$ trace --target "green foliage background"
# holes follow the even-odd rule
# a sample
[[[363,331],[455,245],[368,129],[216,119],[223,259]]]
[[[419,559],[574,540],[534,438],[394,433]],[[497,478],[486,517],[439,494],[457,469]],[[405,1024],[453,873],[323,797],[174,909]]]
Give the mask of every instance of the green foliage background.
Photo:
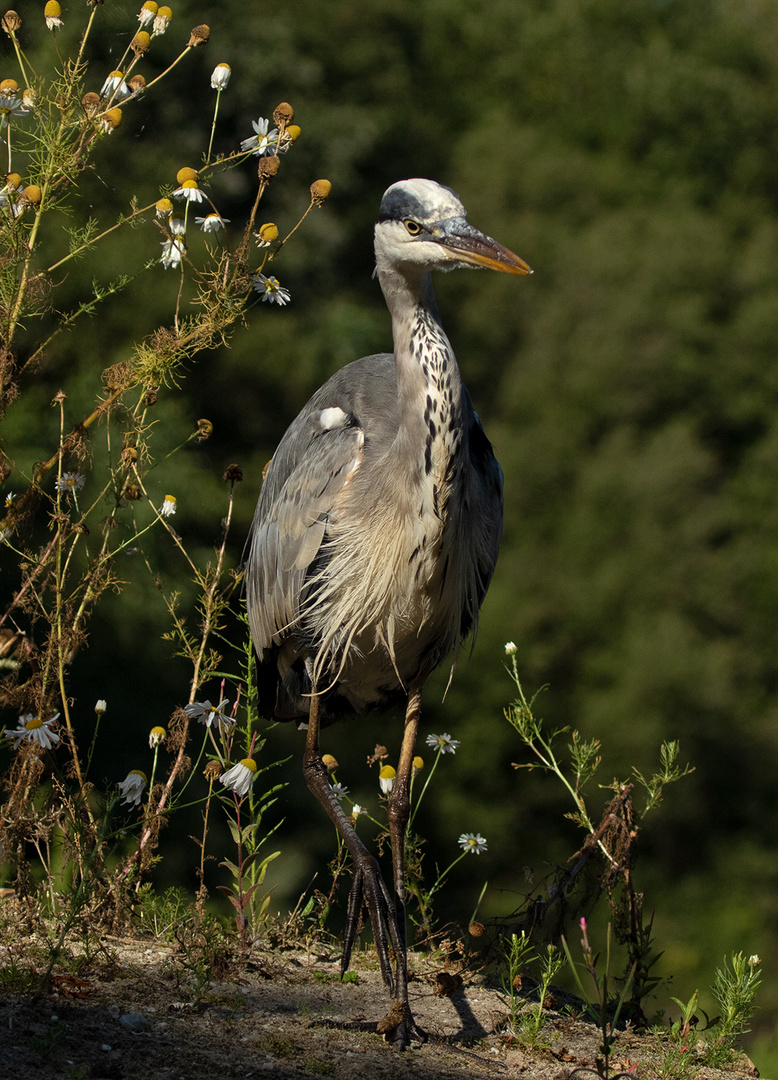
[[[207,79],[216,61],[228,60],[234,75],[223,101],[223,150],[250,134],[249,119],[288,99],[304,132],[263,206],[264,217],[291,226],[306,204],[309,182],[326,175],[334,192],[272,269],[294,296],[289,309],[260,312],[228,348],[202,359],[180,393],[161,395],[158,420],[173,447],[202,415],[214,421],[215,435],[160,470],[158,495],[178,495],[177,531],[207,554],[225,507],[219,477],[232,460],[245,467],[232,559],[238,564],[265,463],[286,425],[318,384],[345,361],[389,345],[388,319],[372,271],[371,226],[383,189],[403,176],[431,176],[459,191],[474,223],[521,254],[536,271],[531,280],[457,273],[436,285],[443,319],[506,476],[506,527],[500,563],[484,610],[473,660],[463,656],[444,704],[445,674],[427,693],[426,731],[451,730],[467,751],[447,760],[425,824],[430,861],[446,864],[461,830],[479,830],[490,842],[476,869],[493,882],[489,912],[509,912],[528,887],[521,868],[532,867],[538,880],[579,843],[558,791],[509,765],[520,753],[502,713],[512,688],[502,668],[503,643],[512,638],[526,688],[548,684],[538,711],[557,727],[568,723],[605,744],[604,780],[655,765],[661,739],[677,739],[696,772],[672,790],[643,839],[638,873],[675,996],[687,998],[733,948],[761,955],[766,973],[759,1026],[763,1074],[778,1007],[778,886],[776,768],[778,761],[778,368],[774,351],[778,313],[778,7],[768,0],[731,3],[702,0],[373,0],[368,4],[290,0],[282,6],[185,1],[173,9],[177,26],[210,22],[213,37],[163,100],[150,98],[134,106],[81,193],[106,218],[128,208],[128,190],[146,202],[205,146],[212,99]],[[166,653],[164,606],[145,570],[128,562],[129,588],[104,606],[73,678],[76,695],[107,698],[116,741],[101,765],[116,780],[146,744],[147,731],[185,698],[185,670]],[[73,420],[92,405],[94,367],[122,358],[132,339],[170,318],[177,281],[159,267],[63,342],[56,364],[40,372],[4,422],[3,439],[26,442],[30,462],[49,456],[57,442],[52,393],[64,387]],[[294,900],[333,843],[298,775],[299,735],[284,728],[270,737],[278,756],[291,753],[278,904]],[[399,729],[372,720],[352,730],[331,730],[325,746],[341,760],[340,778],[362,802],[378,802],[363,760],[377,740],[396,747]],[[131,274],[160,248],[151,225],[130,231],[99,271]],[[137,13],[110,0],[103,19],[106,74]],[[476,895],[470,859],[442,913],[467,920]],[[225,218],[249,196],[233,173],[213,195]],[[184,842],[164,872],[186,878],[193,862]],[[165,588],[187,588],[182,568],[168,555]],[[64,40],[80,9],[63,4]]]

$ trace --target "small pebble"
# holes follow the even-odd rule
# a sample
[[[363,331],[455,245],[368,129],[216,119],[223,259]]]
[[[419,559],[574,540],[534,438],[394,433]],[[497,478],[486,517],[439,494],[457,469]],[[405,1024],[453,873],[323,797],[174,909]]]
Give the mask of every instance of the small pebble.
[[[119,1023],[123,1026],[134,1033],[139,1033],[148,1030],[150,1026],[148,1019],[143,1015],[135,1013],[130,1013],[120,1016]]]

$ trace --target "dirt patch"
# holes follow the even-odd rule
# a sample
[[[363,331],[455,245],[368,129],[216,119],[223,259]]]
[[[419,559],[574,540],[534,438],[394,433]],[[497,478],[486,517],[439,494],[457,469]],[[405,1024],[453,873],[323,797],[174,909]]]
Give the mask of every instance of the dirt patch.
[[[262,955],[223,981],[209,983],[199,1004],[193,1005],[174,949],[145,941],[107,939],[105,952],[80,968],[78,976],[56,976],[50,994],[38,1000],[0,990],[0,1078],[18,1080],[240,1080],[268,1076],[284,1078],[331,1076],[340,1080],[380,1080],[385,1077],[458,1078],[488,1077],[492,1080],[565,1080],[578,1068],[594,1069],[599,1041],[593,1024],[551,1011],[537,1046],[523,1045],[509,1034],[504,997],[484,984],[440,978],[440,966],[419,955],[411,956],[411,1002],[417,1021],[430,1034],[426,1044],[402,1053],[366,1028],[383,1017],[388,1005],[385,987],[366,953],[355,959],[356,982],[340,982],[338,959],[299,952]],[[618,1039],[613,1065],[643,1080],[657,1076],[657,1037],[640,1037],[627,1032]],[[728,1073],[694,1068],[685,1076],[708,1080],[757,1075],[745,1058]]]

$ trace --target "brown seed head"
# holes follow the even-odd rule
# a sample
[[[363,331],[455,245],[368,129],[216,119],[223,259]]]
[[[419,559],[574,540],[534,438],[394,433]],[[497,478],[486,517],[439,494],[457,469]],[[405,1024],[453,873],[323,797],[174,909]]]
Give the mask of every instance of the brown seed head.
[[[484,924],[478,921],[474,921],[469,924],[468,931],[471,936],[475,937],[479,937],[483,936],[485,929]]]
[[[273,116],[274,123],[280,128],[285,128],[290,124],[294,117],[294,111],[291,105],[287,102],[281,102],[274,111]]]
[[[154,387],[150,387],[145,393],[143,399],[144,405],[148,407],[154,406],[157,402],[158,396],[158,390]]]
[[[124,487],[123,496],[124,498],[131,501],[139,501],[142,497],[142,493],[139,487],[134,484],[129,484]]]
[[[197,438],[200,443],[207,440],[213,432],[213,424],[209,419],[202,418],[197,421],[197,425],[198,431]]]
[[[327,768],[328,772],[332,772],[336,771],[338,767],[338,763],[334,756],[329,754],[322,755],[322,762]]]
[[[126,464],[132,464],[138,461],[138,452],[136,447],[132,446],[125,446],[122,450],[122,457]]]
[[[127,81],[127,85],[133,93],[139,94],[146,88],[146,81],[143,75],[139,74],[134,74]]]
[[[206,24],[200,24],[192,29],[188,44],[189,48],[193,48],[207,44],[210,34],[210,27]]]
[[[237,464],[234,463],[229,465],[223,476],[224,481],[230,483],[235,483],[243,481],[243,469]]]
[[[82,106],[88,115],[93,115],[99,109],[101,102],[100,96],[94,92],[88,92],[83,95],[81,102]]]
[[[259,159],[258,168],[258,175],[260,179],[268,180],[273,177],[278,173],[280,166],[280,161],[278,157],[274,156],[266,156]]]
[[[16,11],[12,9],[9,9],[2,18],[2,25],[7,34],[11,35],[20,29],[22,24],[22,20]]]
[[[325,179],[321,179],[314,182],[311,186],[310,190],[313,203],[317,206],[321,206],[331,193],[331,182]]]
[[[206,778],[210,783],[214,783],[222,772],[222,766],[220,762],[216,760],[210,760],[206,765],[203,771]]]

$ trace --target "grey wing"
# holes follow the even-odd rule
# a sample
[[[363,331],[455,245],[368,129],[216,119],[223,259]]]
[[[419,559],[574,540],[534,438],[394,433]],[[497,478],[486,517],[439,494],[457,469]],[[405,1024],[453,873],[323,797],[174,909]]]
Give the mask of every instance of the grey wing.
[[[478,612],[487,592],[497,561],[503,528],[503,473],[468,395],[469,413],[469,452],[472,469],[474,512],[472,524],[475,556],[475,597],[463,612],[461,631],[463,637],[475,627]]]
[[[251,632],[260,660],[265,650],[281,643],[297,626],[306,578],[325,538],[331,511],[342,488],[361,463],[365,442],[364,417],[375,414],[374,398],[396,395],[392,356],[383,354],[346,366],[318,391],[287,430],[268,468],[252,525],[246,574],[247,602]]]

